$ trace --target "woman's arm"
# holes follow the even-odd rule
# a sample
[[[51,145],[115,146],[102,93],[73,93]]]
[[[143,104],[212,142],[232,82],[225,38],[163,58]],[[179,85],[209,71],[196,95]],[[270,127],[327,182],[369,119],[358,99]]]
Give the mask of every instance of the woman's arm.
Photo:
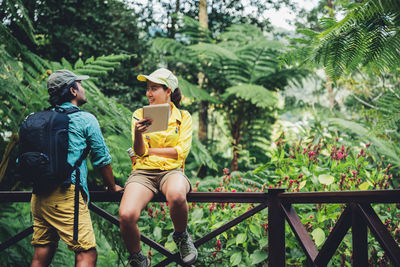
[[[135,128],[134,133],[135,137],[134,138],[134,150],[135,154],[139,156],[143,156],[146,151],[146,148],[143,139],[142,135],[144,131],[146,131],[149,125],[150,127],[151,123],[151,120],[147,119],[141,119],[135,123]]]

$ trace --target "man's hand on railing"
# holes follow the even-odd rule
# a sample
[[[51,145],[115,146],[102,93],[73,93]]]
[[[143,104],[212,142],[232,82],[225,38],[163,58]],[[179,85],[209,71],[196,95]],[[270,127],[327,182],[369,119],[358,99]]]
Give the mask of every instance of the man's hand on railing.
[[[115,186],[107,186],[106,189],[108,192],[116,193],[117,192],[121,192],[125,189],[124,188],[116,184],[113,185]]]

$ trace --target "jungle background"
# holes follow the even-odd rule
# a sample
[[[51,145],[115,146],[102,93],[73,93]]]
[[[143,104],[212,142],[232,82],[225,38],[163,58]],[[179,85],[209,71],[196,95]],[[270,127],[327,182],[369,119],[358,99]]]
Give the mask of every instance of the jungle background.
[[[131,170],[131,161],[125,150],[131,146],[130,127],[131,113],[146,104],[145,85],[136,80],[139,73],[147,74],[160,67],[167,67],[177,75],[183,96],[183,108],[192,113],[194,134],[191,152],[186,162],[185,173],[189,176],[195,191],[244,191],[259,192],[281,187],[293,192],[304,191],[363,190],[400,188],[400,136],[398,132],[400,116],[400,0],[315,0],[315,7],[308,11],[298,3],[289,0],[173,1],[158,0],[138,1],[116,0],[66,1],[44,0],[1,0],[0,5],[0,182],[0,190],[10,191],[31,190],[16,176],[19,125],[28,114],[49,107],[45,80],[56,69],[68,69],[80,74],[88,74],[93,78],[83,82],[89,102],[82,108],[97,116],[113,160],[112,165],[117,183],[123,185]],[[267,212],[263,211],[200,247],[198,266],[267,266]],[[210,204],[204,205],[190,204],[189,230],[196,239],[247,210],[250,204]],[[117,228],[92,213],[99,254],[98,266],[126,266],[127,254]],[[299,205],[295,208],[319,248],[343,209],[340,205]],[[173,251],[177,249],[172,241],[172,227],[165,204],[158,203],[149,205],[142,215],[141,231]],[[29,203],[0,204],[0,243],[32,224]],[[0,254],[0,266],[29,266],[33,251],[28,237]],[[374,205],[375,210],[398,242],[400,238],[400,219],[397,205]],[[287,266],[307,266],[307,260],[293,234],[287,231],[286,254]],[[274,27],[265,14],[267,10],[286,8],[297,15],[289,22],[294,30]],[[351,236],[349,232],[332,260],[330,266],[351,266]],[[392,266],[374,238],[369,237],[369,261],[372,266]],[[74,256],[61,241],[51,266],[69,266]],[[89,186],[91,190],[104,190],[102,179],[89,163]],[[156,263],[162,260],[162,255],[144,246],[143,250]],[[101,207],[118,217],[118,204],[101,203]]]

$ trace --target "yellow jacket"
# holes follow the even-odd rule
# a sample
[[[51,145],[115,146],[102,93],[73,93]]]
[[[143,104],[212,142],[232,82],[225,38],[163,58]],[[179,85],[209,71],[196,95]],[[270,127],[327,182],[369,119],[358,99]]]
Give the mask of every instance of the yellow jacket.
[[[190,113],[184,110],[180,110],[171,102],[172,113],[169,119],[167,131],[148,133],[143,134],[143,139],[145,146],[145,152],[143,156],[137,156],[136,162],[133,166],[133,169],[152,169],[169,170],[179,168],[183,166],[184,162],[190,151],[192,139],[192,119]],[[148,156],[148,148],[164,148],[166,147],[172,147],[176,149],[178,155],[178,159],[165,158],[154,155]],[[143,118],[143,109],[138,109],[133,113],[131,125],[132,141],[134,145],[134,141],[135,133],[134,135],[136,121],[134,117],[141,119]]]

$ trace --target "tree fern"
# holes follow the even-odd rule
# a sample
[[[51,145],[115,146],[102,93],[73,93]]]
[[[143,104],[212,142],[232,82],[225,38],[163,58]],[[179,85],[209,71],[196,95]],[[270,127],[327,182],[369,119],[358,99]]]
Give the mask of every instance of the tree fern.
[[[354,70],[357,66],[371,64],[375,65],[380,71],[385,71],[399,65],[400,59],[400,54],[398,51],[399,43],[400,17],[400,1],[396,0],[383,1],[381,0],[369,0],[352,8],[348,13],[344,19],[338,22],[318,36],[318,41],[313,53],[316,62],[322,62],[333,79],[337,79],[342,73]]]
[[[237,25],[230,28],[212,42],[191,45],[193,33],[191,31],[186,37],[183,31],[182,33],[186,38],[176,40],[168,39],[156,39],[153,43],[153,48],[155,52],[162,55],[161,60],[181,71],[187,72],[187,76],[196,77],[198,72],[202,72],[205,76],[205,88],[223,104],[215,106],[224,112],[233,143],[234,156],[239,155],[238,149],[249,140],[241,140],[244,134],[255,120],[262,117],[270,121],[269,116],[275,106],[276,98],[270,91],[283,89],[291,78],[292,74],[297,73],[293,77],[304,76],[304,72],[296,72],[279,64],[279,57],[283,52],[283,43],[267,39],[260,30],[255,27],[247,25]],[[242,115],[246,113],[246,119]]]
[[[21,0],[5,0],[0,3],[0,7],[3,11],[6,17],[2,18],[2,23],[13,20],[13,22],[17,24],[18,28],[22,30],[32,43],[37,43],[34,34],[34,29],[31,21],[27,13],[25,6]]]

